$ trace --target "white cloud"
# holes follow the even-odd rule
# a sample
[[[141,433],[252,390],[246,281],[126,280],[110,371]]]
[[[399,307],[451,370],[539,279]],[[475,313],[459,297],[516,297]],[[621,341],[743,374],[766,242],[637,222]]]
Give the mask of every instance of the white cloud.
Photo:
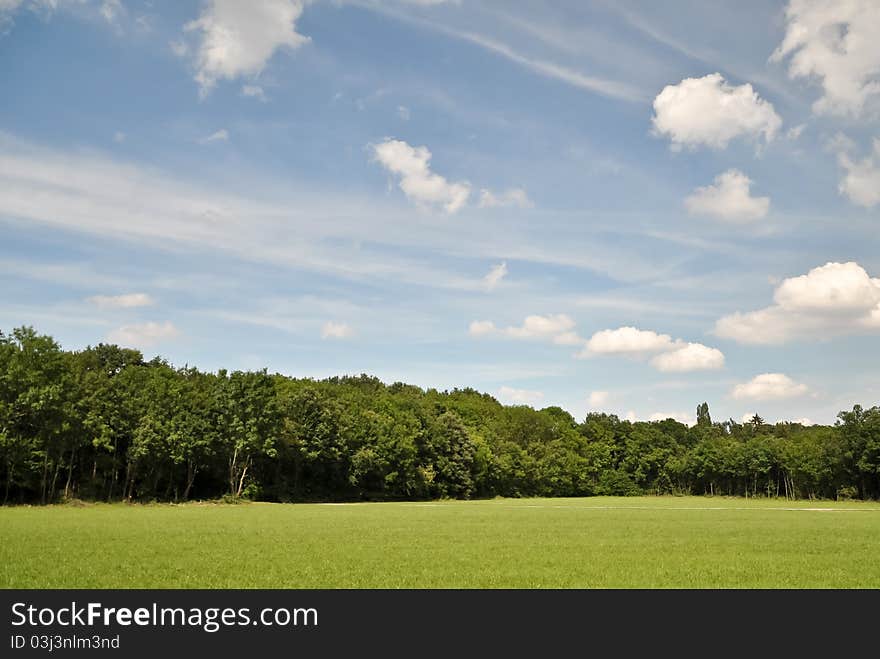
[[[701,370],[713,370],[723,368],[725,361],[724,355],[720,350],[697,343],[687,343],[681,347],[658,355],[651,360],[651,364],[661,372],[687,372]]]
[[[551,314],[546,316],[536,315],[530,315],[525,318],[522,325],[499,328],[491,321],[473,321],[469,327],[469,335],[476,337],[493,335],[518,339],[540,339],[552,341],[555,345],[574,346],[581,346],[585,343],[585,339],[581,337],[574,331],[575,323],[567,314]]]
[[[637,359],[643,359],[654,354],[650,362],[653,367],[663,372],[685,372],[720,369],[724,366],[724,356],[721,351],[698,343],[685,342],[680,339],[673,340],[671,336],[627,326],[614,329],[602,330],[593,334],[578,357],[587,358],[597,355],[620,355]]]
[[[43,18],[49,19],[56,10],[63,10],[67,9],[76,10],[80,9],[92,15],[103,17],[108,24],[116,25],[116,18],[125,10],[120,0],[58,0],[0,0],[0,36],[10,29],[14,22],[14,15],[20,10],[28,10]]]
[[[135,24],[140,31],[145,32],[151,32],[153,29],[154,18],[152,16],[144,15],[140,15],[135,18]]]
[[[150,347],[159,343],[177,338],[180,334],[176,327],[169,321],[163,323],[149,322],[142,324],[123,326],[111,332],[107,337],[108,341],[124,346],[138,348]]]
[[[73,0],[0,0],[0,36],[13,22],[13,16],[18,10],[26,8],[33,12],[48,16],[61,5],[70,4],[74,4]]]
[[[199,143],[203,145],[210,144],[216,142],[224,142],[228,141],[229,137],[229,132],[225,129],[221,129],[213,133],[198,140]]]
[[[716,321],[714,329],[714,334],[719,337],[733,340],[739,343],[748,344],[781,344],[807,329],[803,326],[799,327],[795,318],[787,314],[778,307],[769,307],[765,309],[749,312],[736,312],[723,317]],[[822,330],[821,326],[816,329],[812,323],[807,327],[817,330]]]
[[[566,346],[581,346],[585,343],[585,339],[573,331],[568,331],[559,334],[553,337],[553,343]]]
[[[552,314],[547,316],[535,315],[527,316],[521,326],[511,326],[504,330],[507,335],[516,338],[552,338],[560,335],[564,335],[575,327],[575,322],[568,316],[564,314]]]
[[[607,404],[609,397],[609,393],[606,391],[592,391],[588,397],[588,403],[591,410],[596,410]]]
[[[738,312],[723,317],[716,322],[714,332],[718,336],[749,344],[767,344],[782,343],[791,339],[822,339],[836,335],[880,330],[880,278],[873,278],[856,262],[841,263],[830,262],[811,270],[807,274],[783,280],[774,293],[774,305],[751,312]]]
[[[838,187],[839,193],[845,196],[852,202],[863,207],[870,208],[880,203],[880,139],[874,138],[873,143],[873,154],[861,160],[854,160],[847,151],[847,145],[841,141],[841,148],[838,154],[838,161],[840,165],[846,172]]]
[[[477,33],[449,28],[438,21],[431,21],[388,10],[384,5],[391,3],[374,3],[373,7],[398,19],[436,31],[450,37],[468,42],[506,59],[538,75],[559,81],[577,88],[611,98],[633,102],[644,102],[645,96],[641,90],[626,81],[603,78],[586,74],[580,71],[560,65],[554,62],[523,55],[507,44]]]
[[[651,275],[669,255],[656,250],[646,258],[625,263],[622,246],[601,239],[594,250],[583,250],[571,234],[540,227],[511,226],[506,217],[488,217],[464,227],[468,239],[426,215],[415,213],[400,204],[363,196],[353,189],[333,196],[300,182],[276,177],[246,176],[232,185],[204,171],[200,177],[187,170],[167,170],[94,151],[50,148],[16,138],[0,131],[0,214],[38,230],[63,231],[120,241],[159,251],[219,250],[242,262],[272,264],[300,272],[317,272],[347,281],[404,282],[433,290],[484,291],[482,281],[450,265],[463,257],[493,263],[503,256],[529,262],[591,269],[627,280]],[[430,256],[415,258],[412,250],[429,250]]]
[[[252,84],[246,84],[241,87],[241,96],[255,98],[264,102],[267,100],[264,90],[260,85]]]
[[[122,294],[124,295],[111,296],[99,295],[88,298],[87,301],[103,309],[130,308],[149,306],[153,305],[155,302],[152,297],[144,293]]]
[[[344,323],[337,323],[332,321],[328,321],[322,326],[321,337],[323,339],[344,339],[352,337],[354,334],[353,328]]]
[[[730,169],[714,178],[714,185],[697,188],[694,193],[685,199],[685,207],[690,214],[711,216],[730,221],[750,221],[766,217],[771,202],[768,197],[753,197],[750,193],[751,180],[739,170]]]
[[[466,181],[450,183],[446,178],[431,171],[430,165],[431,153],[425,146],[413,147],[404,141],[391,139],[387,139],[383,142],[372,146],[374,160],[378,162],[390,172],[400,177],[399,186],[406,196],[422,208],[440,204],[447,213],[454,213],[462,208],[467,201],[470,194],[470,185]]]
[[[660,421],[664,421],[668,419],[672,419],[688,426],[693,426],[696,422],[694,417],[692,414],[685,412],[655,412],[649,416],[649,421],[653,422]]]
[[[12,12],[16,10],[23,4],[24,0],[0,0],[0,12]]]
[[[192,21],[184,26],[184,31],[198,33],[199,42],[195,56],[196,79],[204,96],[219,80],[258,75],[276,51],[284,47],[295,49],[307,42],[308,38],[296,32],[296,22],[302,13],[304,4],[303,0],[254,0],[244,3],[239,0],[210,0],[197,20]]]
[[[655,99],[653,105],[655,114],[652,120],[655,134],[668,137],[674,150],[704,146],[717,149],[725,148],[732,139],[743,136],[772,140],[783,123],[770,102],[761,99],[749,83],[738,86],[729,85],[718,72],[699,78],[686,78],[676,85],[667,85]]]
[[[791,398],[801,396],[808,392],[808,386],[796,382],[786,375],[781,373],[764,373],[756,376],[748,382],[735,385],[731,391],[731,396],[736,399],[743,400],[775,400]]]
[[[511,188],[497,195],[486,188],[480,190],[479,207],[482,208],[505,207],[532,208],[534,204],[528,197],[526,191],[522,188]]]
[[[806,128],[806,124],[800,124],[789,129],[786,133],[787,139],[792,140],[797,140],[801,135]]]
[[[99,12],[104,19],[109,23],[114,23],[116,19],[124,10],[124,9],[120,0],[103,0],[100,7]]]
[[[502,401],[519,405],[535,405],[541,402],[544,398],[544,393],[540,391],[529,390],[512,388],[507,386],[502,386],[498,392],[498,396]]]
[[[126,136],[127,137],[125,133],[121,131],[116,131],[113,136],[113,138],[114,142],[118,143],[122,143],[126,140]]]
[[[485,336],[495,333],[497,329],[492,321],[472,321],[469,326],[469,334],[476,337]]]
[[[787,29],[784,39],[771,57],[771,61],[780,61],[790,56],[789,75],[793,78],[819,79],[824,94],[813,104],[814,113],[822,114],[858,116],[868,108],[880,92],[880,41],[877,37],[880,32],[880,4],[875,0],[790,0],[786,10]]]
[[[409,109],[405,106],[399,105],[397,109],[397,114],[399,118],[405,121],[409,121],[411,117],[411,113]]]
[[[587,343],[585,353],[596,354],[610,354],[639,355],[668,350],[675,346],[670,335],[656,333],[652,331],[640,330],[634,327],[622,327],[617,329],[602,330],[594,333]]]
[[[485,286],[488,291],[493,291],[501,281],[508,273],[508,269],[505,262],[493,266],[488,273],[483,279]]]
[[[828,310],[837,312],[864,311],[873,308],[880,300],[880,278],[871,278],[861,266],[854,262],[844,263],[828,263],[823,266],[812,269],[806,275],[785,279],[775,291],[774,299],[778,305],[789,310],[819,311]]]

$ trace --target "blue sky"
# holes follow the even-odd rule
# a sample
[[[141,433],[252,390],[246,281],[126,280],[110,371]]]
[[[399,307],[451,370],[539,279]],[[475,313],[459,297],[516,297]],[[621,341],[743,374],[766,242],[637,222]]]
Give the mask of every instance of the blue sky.
[[[510,403],[561,405],[580,418],[591,408],[640,419],[670,416],[687,420],[705,399],[717,420],[758,412],[766,418],[831,423],[838,410],[880,398],[880,156],[878,98],[880,7],[872,0],[844,2],[568,2],[318,1],[0,0],[0,328],[31,324],[72,349],[111,340],[201,368],[261,368],[309,378],[365,372],[430,388],[475,387]]]

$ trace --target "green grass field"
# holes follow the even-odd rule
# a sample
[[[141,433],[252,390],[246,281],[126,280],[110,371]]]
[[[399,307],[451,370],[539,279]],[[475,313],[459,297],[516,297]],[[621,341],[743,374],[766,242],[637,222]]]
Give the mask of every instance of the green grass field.
[[[0,508],[0,586],[7,588],[253,588],[417,588],[770,587],[880,587],[880,503],[821,503],[713,498],[632,498],[536,499],[421,503],[186,505],[111,505]]]

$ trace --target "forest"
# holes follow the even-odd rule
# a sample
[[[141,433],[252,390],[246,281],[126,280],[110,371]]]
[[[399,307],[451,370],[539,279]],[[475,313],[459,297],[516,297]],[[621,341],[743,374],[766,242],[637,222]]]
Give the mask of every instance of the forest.
[[[795,423],[766,424],[757,414],[747,423],[712,420],[706,403],[697,406],[697,422],[692,428],[676,421],[632,422],[608,414],[592,413],[580,422],[560,407],[504,406],[490,395],[470,389],[440,391],[399,383],[387,385],[371,376],[300,379],[263,371],[206,373],[191,367],[176,368],[159,357],[146,361],[140,351],[103,344],[77,351],[64,351],[54,339],[25,326],[0,335],[0,494],[3,504],[44,504],[75,500],[144,502],[200,500],[335,501],[595,495],[693,494],[835,499],[880,499],[880,406],[841,411],[834,426],[805,426]]]

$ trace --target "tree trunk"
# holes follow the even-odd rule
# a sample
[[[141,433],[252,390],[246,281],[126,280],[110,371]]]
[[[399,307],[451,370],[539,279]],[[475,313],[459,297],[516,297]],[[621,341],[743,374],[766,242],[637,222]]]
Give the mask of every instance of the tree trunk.
[[[187,466],[187,479],[185,489],[182,497],[184,501],[188,500],[191,489],[194,483],[194,480],[198,471],[198,467],[193,465],[192,461],[188,461]]]
[[[229,465],[229,473],[230,495],[236,496],[236,469],[238,453],[238,448],[236,447],[230,460]]]
[[[44,454],[44,458],[42,474],[41,481],[41,504],[46,505],[46,495],[48,475],[48,450],[46,450]]]
[[[68,467],[68,472],[64,490],[64,496],[65,500],[70,498],[70,488],[72,479],[72,475],[73,467],[75,460],[76,451],[75,448],[72,452],[70,460]]]
[[[50,492],[49,501],[55,501],[55,497],[57,481],[60,470],[61,465],[60,461],[56,462],[53,476],[50,488]]]
[[[241,492],[243,488],[243,484],[249,467],[250,461],[249,457],[245,462],[240,477],[235,495],[236,499],[241,496]]]

